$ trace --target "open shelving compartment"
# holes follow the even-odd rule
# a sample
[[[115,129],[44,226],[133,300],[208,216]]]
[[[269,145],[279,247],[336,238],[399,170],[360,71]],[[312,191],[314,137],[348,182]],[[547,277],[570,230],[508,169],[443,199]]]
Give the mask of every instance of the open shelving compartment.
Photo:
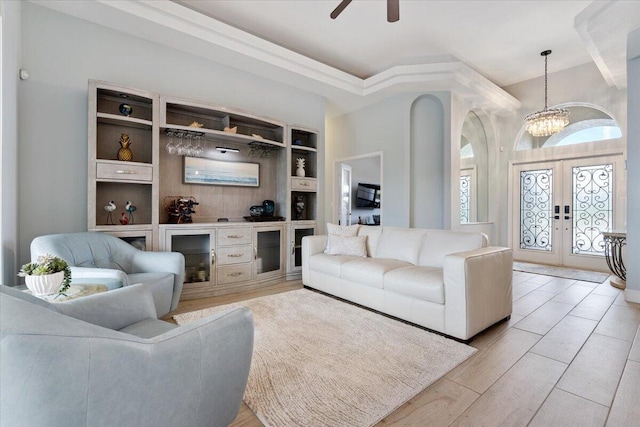
[[[197,131],[203,133],[205,139],[213,139],[223,142],[242,142],[249,143],[253,141],[261,143],[285,147],[284,132],[284,124],[277,121],[263,118],[236,110],[210,105],[195,103],[191,101],[161,97],[161,128],[178,131],[189,132]],[[202,126],[190,126],[195,122]]]

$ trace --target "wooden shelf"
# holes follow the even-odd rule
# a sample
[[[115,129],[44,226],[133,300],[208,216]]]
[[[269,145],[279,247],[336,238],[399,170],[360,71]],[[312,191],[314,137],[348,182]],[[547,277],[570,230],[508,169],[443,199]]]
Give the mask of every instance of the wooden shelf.
[[[203,133],[205,139],[209,139],[220,142],[243,143],[259,142],[279,147],[285,147],[286,144],[277,141],[240,134],[210,129],[178,125],[168,124],[162,127],[163,130],[176,130],[194,133],[193,132]]]
[[[103,123],[122,126],[126,126],[135,128],[146,129],[151,130],[153,125],[152,121],[131,117],[123,116],[119,116],[114,114],[104,113],[97,113],[97,119],[98,123]]]
[[[316,148],[299,145],[292,145],[291,147],[292,151],[311,152],[317,152],[317,150]]]

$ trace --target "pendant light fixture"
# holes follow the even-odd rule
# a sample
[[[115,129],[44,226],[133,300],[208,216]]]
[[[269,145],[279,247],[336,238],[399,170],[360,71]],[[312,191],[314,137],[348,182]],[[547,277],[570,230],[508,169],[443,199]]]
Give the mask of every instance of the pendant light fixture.
[[[548,78],[547,67],[547,57],[553,52],[550,50],[541,51],[541,56],[545,56],[545,86],[544,109],[525,116],[526,129],[528,133],[535,137],[540,137],[549,136],[558,133],[568,125],[569,121],[568,117],[569,111],[563,108],[555,109],[547,109],[547,82]]]

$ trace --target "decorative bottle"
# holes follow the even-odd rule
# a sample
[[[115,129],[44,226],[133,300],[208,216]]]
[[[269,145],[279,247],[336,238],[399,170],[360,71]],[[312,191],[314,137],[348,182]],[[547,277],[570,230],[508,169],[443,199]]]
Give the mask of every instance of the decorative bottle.
[[[206,271],[204,265],[204,263],[200,263],[197,271],[197,275],[198,281],[202,282],[206,281]]]
[[[132,161],[133,157],[132,152],[129,147],[131,143],[130,138],[127,133],[122,133],[120,139],[119,144],[120,142],[121,147],[118,151],[117,155],[117,159],[121,161]]]

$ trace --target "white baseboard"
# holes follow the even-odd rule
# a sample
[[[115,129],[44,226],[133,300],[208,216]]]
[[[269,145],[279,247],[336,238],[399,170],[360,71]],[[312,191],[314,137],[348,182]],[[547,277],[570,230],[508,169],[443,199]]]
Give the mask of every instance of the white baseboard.
[[[626,288],[624,292],[625,294],[625,300],[629,302],[638,303],[640,303],[640,290],[634,290]]]

